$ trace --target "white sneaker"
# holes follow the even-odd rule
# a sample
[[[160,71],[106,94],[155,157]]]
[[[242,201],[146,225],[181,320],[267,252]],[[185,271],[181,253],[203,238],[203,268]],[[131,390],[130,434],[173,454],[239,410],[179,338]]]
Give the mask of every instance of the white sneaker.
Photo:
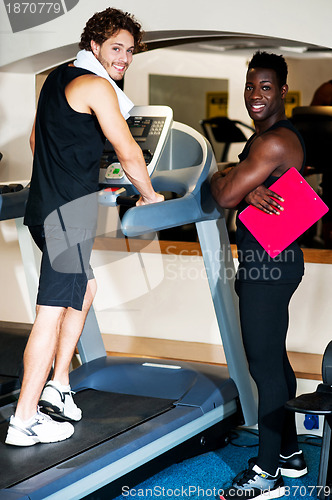
[[[57,422],[53,420],[47,415],[40,412],[39,407],[36,415],[26,422],[23,422],[19,417],[11,416],[5,443],[10,445],[21,446],[29,446],[34,445],[37,443],[49,443],[61,441],[67,439],[74,433],[74,429],[73,425],[67,422]]]
[[[82,412],[75,403],[72,396],[74,393],[69,386],[64,386],[56,381],[48,381],[40,397],[39,405],[42,409],[42,411],[54,417],[58,416],[68,420],[79,421],[82,417]]]

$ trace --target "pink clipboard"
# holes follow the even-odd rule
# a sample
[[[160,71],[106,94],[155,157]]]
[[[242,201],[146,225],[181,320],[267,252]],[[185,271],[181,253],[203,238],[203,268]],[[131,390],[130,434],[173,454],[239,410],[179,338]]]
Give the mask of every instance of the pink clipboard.
[[[269,188],[281,196],[285,201],[281,204],[285,209],[278,215],[272,214],[267,214],[256,208],[250,205],[239,214],[239,218],[269,255],[274,258],[278,255],[288,246],[325,214],[330,210],[317,194],[296,169],[293,167],[287,171],[275,182]]]

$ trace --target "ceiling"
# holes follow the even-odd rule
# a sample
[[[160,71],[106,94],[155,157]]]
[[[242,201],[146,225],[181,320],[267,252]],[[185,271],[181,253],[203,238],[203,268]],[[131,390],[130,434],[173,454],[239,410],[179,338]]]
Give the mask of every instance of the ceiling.
[[[188,31],[177,31],[153,32],[147,32],[144,41],[146,42],[148,50],[167,47],[176,50],[184,50],[188,51],[244,55],[252,54],[256,50],[276,51],[288,57],[305,58],[332,57],[332,49],[302,42],[251,34],[243,34],[226,32]]]
[[[288,58],[332,58],[332,49],[302,42],[258,35],[216,31],[197,31],[181,30],[173,31],[150,31],[146,33],[144,39],[148,50],[166,48],[177,50],[208,53],[250,56],[257,50],[274,51],[283,55]],[[1,67],[0,71],[19,73],[39,73],[74,58],[77,52],[77,43],[75,43],[33,55]]]

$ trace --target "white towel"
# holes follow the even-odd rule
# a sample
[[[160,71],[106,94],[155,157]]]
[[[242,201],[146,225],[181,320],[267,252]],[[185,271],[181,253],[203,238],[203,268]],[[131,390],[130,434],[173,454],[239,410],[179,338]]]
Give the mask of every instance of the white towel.
[[[129,111],[133,108],[134,104],[116,84],[108,74],[106,70],[103,66],[93,54],[91,51],[83,50],[78,52],[74,65],[77,67],[88,70],[103,78],[107,79],[111,84],[116,92],[118,99],[120,110],[123,116],[126,120],[130,117]]]

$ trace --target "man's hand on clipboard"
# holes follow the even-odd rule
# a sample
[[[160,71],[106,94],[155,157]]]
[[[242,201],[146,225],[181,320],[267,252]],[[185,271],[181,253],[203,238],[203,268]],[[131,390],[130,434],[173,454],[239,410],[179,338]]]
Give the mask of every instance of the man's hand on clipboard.
[[[284,202],[283,198],[263,185],[260,185],[248,194],[245,198],[246,203],[252,205],[265,213],[270,214],[280,215],[280,211],[282,211],[285,209],[278,202]]]

